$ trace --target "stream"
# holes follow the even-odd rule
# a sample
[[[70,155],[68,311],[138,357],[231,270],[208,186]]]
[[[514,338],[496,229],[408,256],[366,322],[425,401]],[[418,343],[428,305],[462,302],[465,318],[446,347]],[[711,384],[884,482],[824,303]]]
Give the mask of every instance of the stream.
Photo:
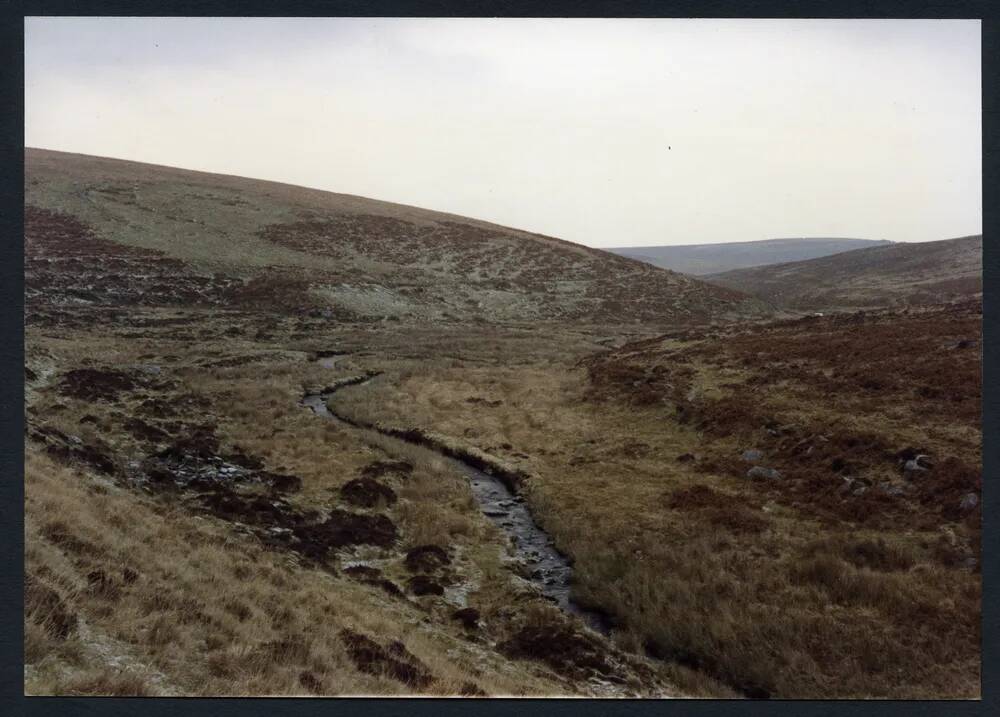
[[[381,439],[406,444],[411,452],[414,448],[425,451],[436,459],[444,461],[468,480],[473,495],[481,510],[509,539],[516,558],[528,567],[523,576],[538,588],[545,597],[565,611],[578,616],[592,629],[605,634],[611,629],[605,615],[582,607],[571,599],[572,569],[569,559],[557,550],[551,538],[535,522],[522,497],[514,492],[500,479],[464,461],[422,444],[409,441],[338,415],[328,402],[336,391],[349,385],[359,385],[370,381],[369,376],[322,392],[306,394],[301,403],[313,410],[316,415],[348,425],[360,431],[379,435]]]

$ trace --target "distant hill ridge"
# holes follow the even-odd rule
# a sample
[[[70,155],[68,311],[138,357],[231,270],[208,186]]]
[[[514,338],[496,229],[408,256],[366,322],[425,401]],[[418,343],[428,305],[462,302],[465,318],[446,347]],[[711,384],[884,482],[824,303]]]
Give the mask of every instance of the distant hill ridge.
[[[736,270],[704,277],[707,281],[748,293],[779,307],[802,310],[860,309],[890,306],[932,304],[982,298],[982,234],[964,237],[921,243],[900,243],[856,250],[809,260]]]
[[[691,275],[700,276],[742,268],[810,259],[858,249],[889,244],[887,240],[878,240],[847,238],[778,238],[756,241],[720,243],[611,248],[606,251],[649,263],[653,265]]]

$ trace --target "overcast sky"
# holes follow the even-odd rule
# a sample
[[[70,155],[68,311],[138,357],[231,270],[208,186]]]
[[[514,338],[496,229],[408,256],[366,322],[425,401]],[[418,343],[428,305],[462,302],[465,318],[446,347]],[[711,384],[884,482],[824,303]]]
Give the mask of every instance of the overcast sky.
[[[836,236],[925,241],[981,232],[980,25],[978,21],[893,20],[703,20],[270,19],[28,18],[26,22],[26,145],[282,181],[458,213],[597,246],[699,243],[802,236]]]

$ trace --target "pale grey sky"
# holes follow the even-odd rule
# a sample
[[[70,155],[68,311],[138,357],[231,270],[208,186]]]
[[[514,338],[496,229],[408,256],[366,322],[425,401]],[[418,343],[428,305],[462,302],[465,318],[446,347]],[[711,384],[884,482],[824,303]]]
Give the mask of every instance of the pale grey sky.
[[[26,145],[282,181],[453,212],[597,246],[701,243],[799,236],[839,236],[924,241],[982,232],[980,21],[971,20],[670,20],[27,18],[25,43]]]

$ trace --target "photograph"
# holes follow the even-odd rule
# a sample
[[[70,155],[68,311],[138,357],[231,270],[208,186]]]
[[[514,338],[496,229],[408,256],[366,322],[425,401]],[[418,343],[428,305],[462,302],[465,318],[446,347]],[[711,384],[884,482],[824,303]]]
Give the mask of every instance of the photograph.
[[[23,619],[22,639],[24,697],[582,698],[605,700],[982,700],[983,258],[983,21],[973,19],[28,16],[23,19],[23,433]]]

